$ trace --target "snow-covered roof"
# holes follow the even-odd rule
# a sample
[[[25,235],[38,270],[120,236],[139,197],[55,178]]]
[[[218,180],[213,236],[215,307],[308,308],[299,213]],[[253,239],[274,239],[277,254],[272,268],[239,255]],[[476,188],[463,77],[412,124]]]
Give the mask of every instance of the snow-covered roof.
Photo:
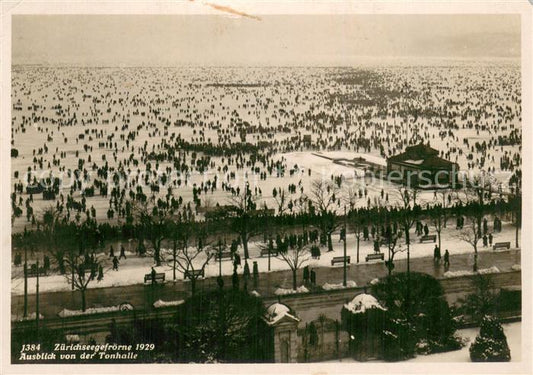
[[[407,160],[404,161],[404,162],[409,164],[418,165],[422,164],[425,161],[422,159],[415,160],[409,159]]]
[[[289,307],[281,303],[274,303],[268,307],[265,315],[265,319],[268,325],[273,325],[275,324],[285,317],[287,317],[295,321],[299,321],[299,319],[291,313],[291,311]]]
[[[344,305],[344,309],[345,308],[353,313],[365,313],[367,309],[372,309],[377,308],[386,311],[386,308],[383,307],[374,296],[369,294],[363,293],[354,297],[351,302]]]

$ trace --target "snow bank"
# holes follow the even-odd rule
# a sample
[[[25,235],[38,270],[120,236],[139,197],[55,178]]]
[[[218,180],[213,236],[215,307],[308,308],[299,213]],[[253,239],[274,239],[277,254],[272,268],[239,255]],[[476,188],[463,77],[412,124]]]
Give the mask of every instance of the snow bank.
[[[252,295],[258,297],[260,297],[260,293],[255,290],[253,290],[253,291],[249,293]]]
[[[369,283],[371,285],[375,285],[379,283],[380,282],[378,278],[376,278],[372,279]]]
[[[182,300],[168,301],[164,301],[160,299],[153,303],[153,307],[155,308],[159,308],[173,306],[177,306],[182,304],[186,301]]]
[[[74,310],[64,309],[59,312],[58,316],[62,317],[66,317],[86,315],[101,313],[112,312],[118,311],[133,310],[132,306],[128,304],[123,304],[119,305],[105,307],[89,308],[84,311],[80,310]]]
[[[71,335],[66,335],[65,338],[68,343],[78,343],[80,342],[80,338],[79,335],[75,334],[69,334]]]
[[[352,288],[357,286],[356,282],[352,280],[348,280],[347,283],[346,287],[344,287],[342,283],[334,284],[326,283],[321,287],[325,290],[331,290],[347,288]]]
[[[308,293],[309,291],[305,286],[301,286],[296,289],[297,290],[292,289],[289,289],[279,288],[274,291],[275,295],[284,295],[300,293]]]
[[[521,265],[519,264],[514,264],[511,268],[512,270],[517,271],[521,270]]]
[[[29,314],[28,313],[27,317],[21,317],[14,315],[11,316],[11,321],[20,321],[35,320],[36,318],[36,313],[34,312]],[[39,314],[39,319],[43,319],[45,317],[41,314]]]
[[[447,278],[466,276],[477,274],[485,274],[498,273],[501,271],[495,266],[491,266],[493,267],[482,269],[480,269],[476,272],[463,270],[457,271],[448,271],[443,274],[444,277]]]
[[[371,309],[375,308],[380,309],[385,311],[386,309],[379,303],[375,297],[369,294],[363,293],[354,297],[352,301],[344,305],[344,308],[353,313],[365,313],[367,309]]]

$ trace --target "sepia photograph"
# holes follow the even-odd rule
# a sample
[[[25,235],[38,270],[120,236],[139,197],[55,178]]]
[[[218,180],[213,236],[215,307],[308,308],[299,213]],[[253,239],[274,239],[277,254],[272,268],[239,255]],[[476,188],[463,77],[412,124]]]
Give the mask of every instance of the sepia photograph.
[[[5,362],[31,373],[31,365],[152,364],[152,374],[162,364],[294,364],[349,365],[352,373],[372,364],[419,365],[423,364],[530,363],[530,332],[524,337],[531,299],[523,296],[523,283],[531,284],[530,259],[522,262],[523,227],[522,196],[523,158],[531,152],[523,149],[523,112],[530,113],[531,95],[525,96],[524,75],[530,78],[530,39],[522,39],[531,18],[517,11],[467,13],[277,12],[250,12],[243,7],[191,1],[190,7],[208,8],[206,12],[158,13],[51,13],[25,12],[10,14],[8,79],[2,100],[9,112],[2,123],[6,152],[2,187],[6,192],[4,226],[6,293],[9,351]]]

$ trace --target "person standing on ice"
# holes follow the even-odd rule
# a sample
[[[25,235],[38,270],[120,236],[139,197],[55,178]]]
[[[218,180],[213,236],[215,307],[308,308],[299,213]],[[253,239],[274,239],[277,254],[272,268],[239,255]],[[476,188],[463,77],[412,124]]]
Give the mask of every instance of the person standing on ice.
[[[115,257],[114,252],[113,246],[111,244],[110,248],[109,257],[111,258]]]
[[[444,255],[444,264],[445,270],[448,270],[450,265],[449,256],[448,248],[447,250],[446,248]]]
[[[124,246],[122,244],[121,246],[119,259],[122,259],[122,256],[125,260],[126,259],[125,250]]]
[[[115,255],[113,258],[113,270],[114,270],[118,271],[118,267],[119,261],[117,257]]]
[[[440,263],[441,255],[440,249],[439,249],[438,245],[435,245],[434,252],[434,261],[436,264]]]

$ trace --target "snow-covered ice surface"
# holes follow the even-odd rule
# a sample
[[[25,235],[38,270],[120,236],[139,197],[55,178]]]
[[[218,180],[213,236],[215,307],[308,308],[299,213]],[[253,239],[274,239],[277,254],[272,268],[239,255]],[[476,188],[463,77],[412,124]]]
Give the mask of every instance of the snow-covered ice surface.
[[[328,157],[351,159],[360,156],[371,162],[383,165],[385,157],[400,152],[408,139],[416,135],[436,147],[452,161],[476,173],[490,168],[496,181],[505,183],[513,173],[500,167],[500,156],[513,157],[520,153],[520,144],[491,147],[485,156],[473,149],[475,142],[497,142],[497,136],[521,135],[520,64],[491,61],[481,68],[478,61],[468,64],[443,60],[442,66],[417,65],[416,69],[408,69],[404,66],[367,67],[362,70],[386,93],[398,92],[407,81],[415,96],[403,95],[389,99],[385,115],[374,109],[374,104],[348,105],[354,94],[354,86],[338,81],[339,75],[360,73],[361,69],[346,70],[335,68],[186,68],[98,68],[14,67],[12,74],[12,122],[13,146],[20,154],[11,160],[11,184],[23,182],[28,167],[40,171],[76,170],[79,160],[102,167],[105,161],[111,169],[127,162],[133,151],[137,157],[139,148],[160,151],[162,141],[168,142],[175,135],[192,144],[216,143],[223,132],[224,139],[234,144],[245,141],[256,146],[260,142],[273,142],[277,151],[270,158],[274,162],[285,158],[284,168],[312,169],[311,173],[278,176],[273,172],[257,184],[263,191],[260,200],[272,205],[272,189],[301,181],[307,195],[310,181],[325,174],[350,174],[355,170],[312,154],[319,152]],[[211,157],[215,167],[209,167],[205,176],[193,173],[185,186],[179,186],[179,193],[186,203],[192,201],[192,186],[213,177],[226,162],[220,157]],[[95,196],[87,198],[87,207],[95,207],[98,221],[106,221],[110,198],[101,197],[97,190]],[[396,112],[410,106],[436,113],[426,116],[402,118]],[[199,197],[203,201],[226,202],[230,194],[219,189]],[[56,203],[36,195],[32,204],[37,220],[45,208]],[[265,131],[233,132],[235,124],[242,121]],[[255,87],[212,86],[214,82],[262,83]],[[301,139],[305,134],[312,137],[312,148],[293,145],[292,138]],[[363,96],[373,99],[375,86],[357,85]],[[23,215],[15,219],[13,230],[20,231],[29,224]],[[368,149],[357,144],[360,138],[376,140]],[[228,173],[244,174],[246,169],[228,165]],[[160,162],[158,170],[162,171],[172,163]],[[134,128],[138,134],[133,140],[127,136]],[[113,138],[113,146],[99,144]],[[79,200],[81,192],[75,191],[73,197]],[[520,168],[521,161],[519,157],[513,164]],[[376,191],[370,191],[371,200],[376,197]],[[70,188],[64,187],[61,193],[68,194]],[[48,151],[39,152],[45,143]],[[87,168],[92,175],[89,184],[94,181],[94,174]],[[159,198],[167,192],[162,188]],[[285,127],[291,131],[279,131]],[[16,203],[24,210],[24,204]]]

